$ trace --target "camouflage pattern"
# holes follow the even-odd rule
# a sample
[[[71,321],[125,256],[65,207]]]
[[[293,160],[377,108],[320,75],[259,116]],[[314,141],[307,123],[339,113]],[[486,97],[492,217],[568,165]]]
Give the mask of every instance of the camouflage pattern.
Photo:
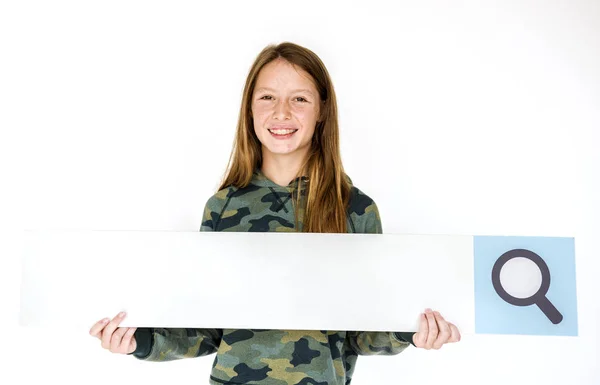
[[[209,382],[211,384],[318,385],[350,385],[358,355],[394,355],[403,351],[410,344],[392,332],[293,330],[233,329],[176,329],[154,328],[147,334],[152,337],[148,355],[133,354],[139,359],[150,361],[165,361],[204,356],[216,353]],[[257,170],[251,184],[242,190],[232,187],[221,190],[211,197],[206,204],[200,231],[296,231],[293,202],[299,192],[303,197],[307,180],[295,180],[287,186],[280,186],[271,181]],[[353,186],[351,203],[348,212],[348,231],[359,233],[382,233],[382,228],[378,210],[374,201],[357,188]],[[303,226],[299,220],[299,230]]]

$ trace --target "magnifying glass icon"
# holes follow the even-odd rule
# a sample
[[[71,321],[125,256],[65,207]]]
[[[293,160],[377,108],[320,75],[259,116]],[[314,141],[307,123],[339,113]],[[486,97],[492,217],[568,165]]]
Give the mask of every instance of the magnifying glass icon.
[[[513,249],[501,255],[495,263],[492,269],[492,284],[497,294],[505,301],[510,304],[517,306],[528,306],[536,304],[539,308],[553,324],[558,324],[563,320],[563,316],[549,300],[546,296],[550,286],[550,274],[548,266],[542,258],[537,254],[529,250],[523,249]],[[514,297],[507,292],[502,285],[500,279],[500,274],[504,265],[514,258],[525,258],[536,264],[541,273],[541,283],[540,287],[535,294],[525,298]]]

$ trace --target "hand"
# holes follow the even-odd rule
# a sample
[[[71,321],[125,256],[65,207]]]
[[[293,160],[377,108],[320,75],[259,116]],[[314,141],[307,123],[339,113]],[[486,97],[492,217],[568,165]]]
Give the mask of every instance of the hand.
[[[120,313],[111,320],[106,318],[96,323],[90,330],[90,335],[100,339],[101,341],[101,346],[113,353],[129,354],[135,351],[137,346],[134,334],[137,328],[117,327],[125,317],[125,312]]]
[[[438,350],[446,343],[451,343],[460,341],[460,334],[457,327],[443,318],[439,312],[426,309],[425,313],[421,314],[420,326],[418,332],[414,334],[413,339],[414,345],[419,348],[423,348],[427,350],[434,349]]]

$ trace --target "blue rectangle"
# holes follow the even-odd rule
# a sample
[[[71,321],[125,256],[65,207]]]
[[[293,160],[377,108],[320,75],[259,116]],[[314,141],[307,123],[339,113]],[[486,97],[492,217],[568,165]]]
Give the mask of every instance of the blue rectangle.
[[[477,334],[510,334],[531,335],[578,336],[578,320],[576,288],[575,253],[574,238],[548,237],[484,236],[474,236],[475,330]],[[557,323],[551,322],[552,312],[549,317],[535,304],[528,306],[515,305],[507,302],[501,296],[502,290],[497,291],[492,282],[492,271],[497,261],[498,273],[501,263],[517,255],[535,257],[541,267],[545,264],[549,273],[549,286],[545,297],[558,311],[563,318]]]

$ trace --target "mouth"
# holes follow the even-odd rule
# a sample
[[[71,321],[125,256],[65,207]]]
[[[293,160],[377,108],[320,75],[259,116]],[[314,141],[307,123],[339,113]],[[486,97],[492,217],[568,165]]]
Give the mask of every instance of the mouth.
[[[277,139],[285,139],[289,138],[295,134],[298,130],[299,129],[285,128],[274,128],[272,129],[268,129],[268,130],[273,137]]]

